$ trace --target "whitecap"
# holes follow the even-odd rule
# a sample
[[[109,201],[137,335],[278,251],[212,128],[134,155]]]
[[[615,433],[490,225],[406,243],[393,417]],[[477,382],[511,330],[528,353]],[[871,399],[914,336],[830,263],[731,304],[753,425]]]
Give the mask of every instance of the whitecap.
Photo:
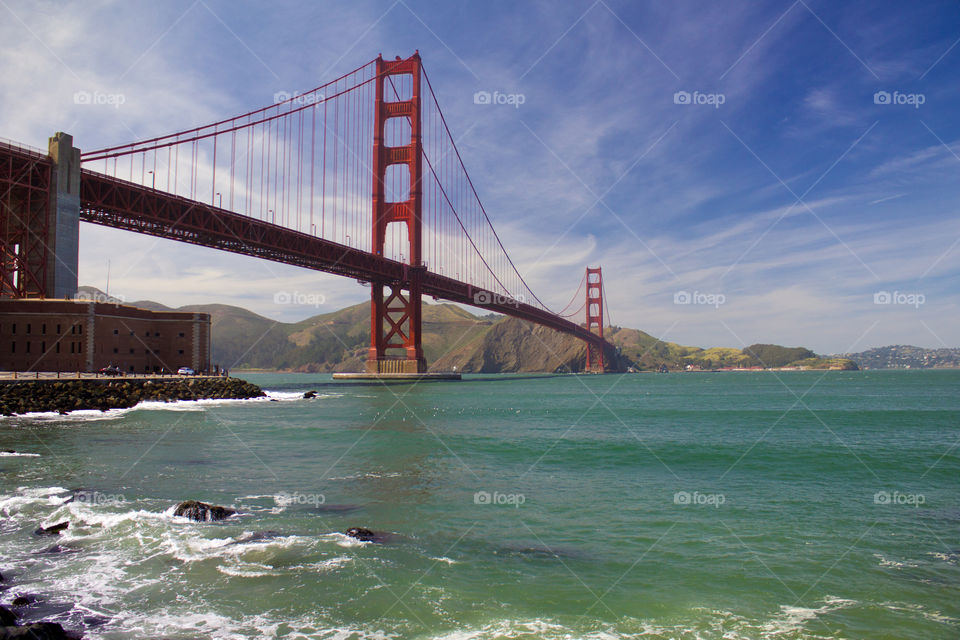
[[[373,544],[372,542],[359,540],[353,537],[337,532],[321,535],[320,539],[324,541],[333,542],[339,546],[348,548],[351,547],[361,547]]]

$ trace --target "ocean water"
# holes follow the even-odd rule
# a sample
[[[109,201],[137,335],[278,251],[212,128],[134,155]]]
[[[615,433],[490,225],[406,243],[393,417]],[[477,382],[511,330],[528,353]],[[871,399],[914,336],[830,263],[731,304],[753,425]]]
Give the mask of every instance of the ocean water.
[[[24,593],[37,597],[24,619],[56,619],[103,640],[143,638],[557,638],[959,638],[960,618],[960,371],[869,371],[581,376],[469,376],[461,382],[389,386],[335,383],[323,375],[244,375],[271,392],[271,400],[140,405],[131,410],[8,418],[0,423],[0,455],[0,571],[6,579],[0,603]],[[189,498],[236,507],[242,515],[221,523],[198,523],[171,516],[173,504]],[[384,543],[360,543],[341,532],[356,525],[384,533]],[[34,536],[36,527],[68,520],[71,527],[58,538]],[[300,397],[310,388],[320,392],[312,401]]]

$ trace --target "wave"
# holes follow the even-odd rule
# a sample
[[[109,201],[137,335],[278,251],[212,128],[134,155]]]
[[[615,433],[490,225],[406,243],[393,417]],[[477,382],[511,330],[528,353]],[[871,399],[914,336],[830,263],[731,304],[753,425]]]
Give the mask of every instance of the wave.
[[[766,621],[751,619],[729,611],[694,608],[697,619],[670,624],[632,618],[619,619],[615,624],[594,622],[592,630],[584,632],[554,619],[537,618],[524,620],[506,619],[493,621],[482,625],[460,629],[433,636],[433,640],[479,640],[514,639],[535,637],[541,640],[569,640],[573,638],[588,640],[637,640],[641,639],[690,640],[722,639],[727,640],[790,639],[805,640],[831,637],[818,635],[805,628],[810,621],[824,614],[857,605],[857,601],[827,596],[819,607],[810,608],[782,605],[778,613]]]
[[[40,457],[41,454],[21,452],[16,452],[2,451],[0,453],[0,457]]]
[[[363,479],[376,479],[389,478],[402,477],[407,474],[400,472],[384,472],[380,473],[376,472],[369,472],[340,477],[331,477],[327,480],[334,481],[354,480]]]

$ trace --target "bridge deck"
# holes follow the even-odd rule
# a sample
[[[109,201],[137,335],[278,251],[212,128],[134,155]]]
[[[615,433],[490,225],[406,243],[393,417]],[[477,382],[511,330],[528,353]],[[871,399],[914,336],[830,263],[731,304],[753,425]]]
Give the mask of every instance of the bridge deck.
[[[199,202],[84,169],[81,182],[81,220],[92,223],[189,243],[349,277],[366,282],[401,282],[409,280],[411,267],[404,263]],[[529,304],[509,301],[493,296],[490,303],[482,305],[484,309],[533,322],[569,334],[596,345],[603,346],[605,341],[582,326]],[[475,294],[481,291],[470,284],[422,269],[420,276],[423,294],[476,307]]]

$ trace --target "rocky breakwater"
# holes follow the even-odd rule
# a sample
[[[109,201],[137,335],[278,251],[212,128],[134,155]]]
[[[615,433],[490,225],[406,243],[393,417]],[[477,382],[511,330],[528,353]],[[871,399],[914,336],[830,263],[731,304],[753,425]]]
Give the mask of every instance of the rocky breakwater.
[[[0,384],[0,414],[7,416],[35,412],[58,412],[63,414],[77,410],[99,410],[104,411],[115,408],[128,408],[145,401],[187,401],[205,399],[246,399],[266,396],[258,386],[237,378],[209,377],[198,378],[83,380],[19,380]]]

